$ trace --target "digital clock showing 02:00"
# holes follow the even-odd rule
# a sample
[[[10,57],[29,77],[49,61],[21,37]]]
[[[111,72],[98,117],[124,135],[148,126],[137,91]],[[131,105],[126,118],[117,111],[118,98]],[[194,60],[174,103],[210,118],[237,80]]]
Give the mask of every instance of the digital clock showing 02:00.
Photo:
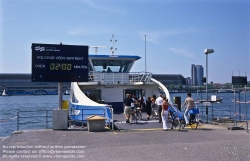
[[[63,70],[70,71],[72,68],[72,64],[62,63],[50,63],[50,70]]]

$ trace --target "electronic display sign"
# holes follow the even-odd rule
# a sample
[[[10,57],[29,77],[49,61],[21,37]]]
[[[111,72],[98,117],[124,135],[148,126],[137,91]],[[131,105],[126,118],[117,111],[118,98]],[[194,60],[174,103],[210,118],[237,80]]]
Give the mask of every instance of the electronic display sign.
[[[68,45],[56,44],[42,44],[32,43],[32,82],[88,82],[88,51],[89,47],[87,46]]]
[[[235,85],[247,85],[247,77],[245,76],[232,76],[232,84]]]

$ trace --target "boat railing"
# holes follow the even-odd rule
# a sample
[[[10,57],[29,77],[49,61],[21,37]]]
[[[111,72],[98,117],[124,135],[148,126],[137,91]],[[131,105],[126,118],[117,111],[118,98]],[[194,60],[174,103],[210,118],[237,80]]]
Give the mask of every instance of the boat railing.
[[[150,78],[152,77],[152,73],[145,73],[139,72],[141,73],[130,73],[130,82],[150,82]]]
[[[89,72],[88,82],[99,82],[105,84],[128,84],[138,82],[150,82],[151,76],[152,78],[152,73],[146,72],[131,72],[127,73],[119,72]]]

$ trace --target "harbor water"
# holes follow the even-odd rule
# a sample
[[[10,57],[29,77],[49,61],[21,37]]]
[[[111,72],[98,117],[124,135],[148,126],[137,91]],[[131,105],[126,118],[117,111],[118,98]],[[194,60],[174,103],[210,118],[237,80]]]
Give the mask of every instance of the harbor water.
[[[17,128],[17,117],[18,111],[39,111],[41,112],[27,112],[24,114],[21,112],[19,114],[20,117],[24,116],[25,117],[32,117],[27,119],[31,122],[30,123],[25,120],[25,118],[19,119],[20,126],[18,130],[39,129],[52,128],[52,118],[46,118],[46,111],[42,110],[49,110],[47,114],[51,116],[52,110],[57,109],[58,107],[58,95],[39,95],[37,96],[10,96],[0,97],[0,137],[4,137],[12,134]],[[234,119],[235,110],[237,114],[237,120],[241,119],[243,120],[250,119],[250,92],[246,92],[246,96],[244,93],[236,93],[234,97],[234,93],[208,93],[208,98],[210,99],[212,95],[216,95],[217,98],[223,98],[222,103],[214,103],[210,105],[213,106],[213,112],[216,117],[224,117],[228,116]],[[181,97],[181,103],[182,105],[187,96],[186,93],[170,93],[171,101],[175,97]],[[192,93],[192,97],[196,100],[201,98],[205,99],[206,95],[205,93],[202,94]],[[247,103],[236,103],[236,107],[234,104],[234,99],[236,96],[236,101],[240,100],[240,102],[249,102]],[[68,101],[69,95],[64,95],[63,99]],[[202,104],[197,104],[197,106],[202,108]],[[21,124],[23,120],[26,124]],[[206,119],[204,112],[204,118],[201,119]]]
[[[7,136],[11,134],[16,130],[17,130],[17,115],[18,111],[41,111],[39,112],[29,112],[19,113],[20,117],[33,117],[31,118],[26,118],[28,119],[23,118],[19,119],[20,123],[29,121],[32,122],[37,122],[39,123],[34,123],[20,124],[20,130],[29,129],[45,129],[46,127],[46,111],[42,111],[45,110],[50,110],[48,114],[49,115],[51,116],[52,110],[57,109],[58,109],[58,95],[27,95],[23,96],[1,96],[0,99],[0,137],[2,137]],[[67,100],[69,99],[69,95],[64,95],[62,100]],[[51,122],[49,122],[49,127],[52,128],[51,124],[52,118],[50,118],[47,120]],[[43,116],[41,117],[38,116]]]

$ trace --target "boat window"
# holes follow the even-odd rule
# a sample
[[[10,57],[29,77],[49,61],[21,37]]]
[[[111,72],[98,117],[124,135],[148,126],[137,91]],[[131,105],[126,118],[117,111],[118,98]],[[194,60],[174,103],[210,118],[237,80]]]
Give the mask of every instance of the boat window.
[[[124,92],[124,96],[125,98],[126,94],[131,94],[135,96],[136,98],[140,98],[144,93],[145,96],[145,90],[141,89],[125,89]]]
[[[93,58],[92,63],[94,68],[96,72],[129,72],[129,70],[133,62],[133,60],[110,60],[106,59],[108,60],[94,59]]]
[[[102,101],[101,96],[101,90],[82,90],[83,93],[90,99],[96,102],[100,103]]]

